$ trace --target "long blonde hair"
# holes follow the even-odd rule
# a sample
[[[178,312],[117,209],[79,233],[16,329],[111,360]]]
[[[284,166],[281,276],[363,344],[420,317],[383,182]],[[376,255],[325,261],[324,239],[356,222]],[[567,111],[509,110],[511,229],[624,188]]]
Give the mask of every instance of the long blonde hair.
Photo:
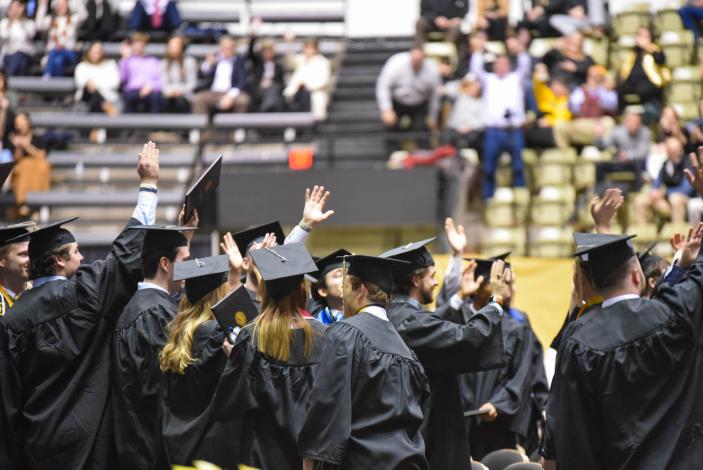
[[[193,336],[198,326],[214,318],[211,307],[227,295],[229,288],[227,283],[223,283],[192,305],[185,295],[179,304],[179,311],[175,318],[168,324],[169,339],[159,355],[160,368],[164,372],[172,372],[183,374],[186,368],[195,361],[192,355],[192,344]]]
[[[259,288],[262,300],[262,306],[261,313],[255,318],[252,335],[254,344],[258,351],[280,361],[287,361],[290,355],[291,342],[293,334],[292,325],[297,322],[302,325],[305,336],[305,357],[309,356],[312,350],[313,337],[316,333],[306,320],[302,317],[301,311],[306,307],[307,297],[304,283],[302,278],[300,282],[286,297],[277,301],[267,295],[265,282],[261,282]]]

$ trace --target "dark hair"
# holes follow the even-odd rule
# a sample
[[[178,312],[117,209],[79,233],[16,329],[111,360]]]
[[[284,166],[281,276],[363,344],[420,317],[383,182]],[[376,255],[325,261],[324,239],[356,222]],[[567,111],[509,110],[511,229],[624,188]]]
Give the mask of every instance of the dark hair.
[[[357,291],[362,284],[367,288],[367,298],[371,303],[379,305],[384,308],[388,308],[391,302],[391,296],[382,290],[375,284],[364,280],[356,276],[351,275],[347,277],[353,291]]]
[[[412,283],[413,278],[417,276],[421,278],[427,274],[429,267],[425,267],[423,268],[419,268],[409,273],[398,275],[394,275],[394,285],[393,294],[401,294],[405,295],[409,294]]]
[[[29,265],[29,275],[30,279],[36,279],[42,277],[55,275],[56,271],[56,263],[57,259],[61,259],[65,260],[69,259],[70,245],[66,244],[59,247],[48,255],[37,258],[30,258]]]
[[[0,92],[7,92],[8,86],[8,78],[7,74],[4,69],[0,69],[0,82],[2,83],[2,87],[0,87]]]
[[[641,265],[646,281],[652,278],[658,280],[664,273],[668,266],[668,263],[662,257],[651,255],[649,255],[644,257],[641,261]]]
[[[147,252],[142,252],[141,265],[142,275],[144,279],[154,278],[158,270],[159,264],[162,257],[166,257],[169,261],[173,263],[180,247],[172,248],[157,250],[151,249]]]
[[[634,256],[617,268],[612,270],[609,274],[602,279],[600,279],[596,276],[589,276],[590,279],[595,289],[600,292],[604,291],[608,291],[621,285],[632,267],[633,262],[638,262],[636,257]]]

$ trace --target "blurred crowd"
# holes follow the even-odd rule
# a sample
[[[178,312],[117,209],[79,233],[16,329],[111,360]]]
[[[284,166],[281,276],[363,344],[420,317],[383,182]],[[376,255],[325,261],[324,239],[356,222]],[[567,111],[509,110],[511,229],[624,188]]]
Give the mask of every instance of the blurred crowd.
[[[700,216],[701,200],[690,202],[694,192],[682,174],[688,163],[684,156],[703,143],[703,114],[689,122],[682,122],[675,106],[668,105],[665,92],[673,73],[653,25],[643,21],[636,30],[631,45],[621,50],[618,66],[599,63],[585,49],[586,40],[607,45],[616,36],[610,19],[634,2],[606,2],[598,0],[558,0],[534,1],[532,9],[524,9],[525,2],[506,0],[456,0],[422,0],[415,46],[388,59],[377,81],[376,92],[381,121],[396,136],[389,144],[389,153],[411,138],[421,149],[447,143],[459,150],[472,149],[479,155],[484,201],[492,199],[496,188],[496,173],[502,153],[511,155],[513,187],[525,187],[522,149],[581,149],[591,146],[613,155],[611,160],[597,164],[596,192],[613,185],[609,175],[628,173],[632,177],[624,191],[638,192],[636,221],[643,224],[655,215],[670,218],[674,223],[685,222],[689,205],[695,222]],[[703,0],[688,1],[678,11],[683,27],[690,29],[696,39],[700,36],[700,22],[703,18]],[[534,55],[533,40],[553,37],[551,49]]]

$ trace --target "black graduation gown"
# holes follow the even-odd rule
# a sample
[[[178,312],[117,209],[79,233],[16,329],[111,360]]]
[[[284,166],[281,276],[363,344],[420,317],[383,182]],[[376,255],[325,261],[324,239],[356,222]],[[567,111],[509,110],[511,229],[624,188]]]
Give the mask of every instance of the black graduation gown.
[[[703,387],[703,366],[701,358],[703,287],[703,257],[699,257],[686,279],[675,286],[662,286],[653,300],[640,299],[624,300],[601,310],[598,315],[593,315],[566,340],[558,364],[561,376],[555,408],[558,427],[553,437],[560,470],[580,469],[684,469],[699,468],[703,459],[703,409],[700,398]]]
[[[161,428],[166,457],[170,465],[191,465],[194,460],[204,460],[228,469],[235,468],[238,457],[235,443],[239,441],[240,422],[218,422],[213,415],[212,401],[218,383],[227,361],[227,355],[221,350],[225,336],[215,320],[211,320],[199,325],[194,334],[191,349],[196,362],[188,366],[182,374],[166,372],[162,384],[160,409],[162,417]]]
[[[19,376],[10,358],[6,331],[3,319],[0,316],[0,470],[12,470],[26,468],[22,451],[22,444],[21,417],[22,393]]]
[[[429,397],[428,382],[421,365],[415,356],[407,347],[389,322],[364,312],[335,323],[327,329],[322,346],[321,357],[310,398],[310,404],[299,438],[300,455],[324,463],[323,468],[405,470],[428,470],[421,428]]]
[[[518,322],[507,314],[501,318],[504,352],[504,367],[497,369],[464,374],[460,378],[464,411],[477,410],[482,405],[489,402],[495,406],[498,413],[496,421],[489,423],[483,422],[477,417],[466,418],[466,423],[469,428],[470,449],[472,458],[479,460],[492,451],[507,448],[515,448],[517,435],[526,436],[530,422],[532,407],[532,394],[533,378],[531,374],[533,366],[534,344],[527,324]]]
[[[458,312],[452,309],[444,310],[440,316],[427,312],[402,296],[395,296],[388,312],[388,316],[403,340],[418,357],[428,376],[432,397],[430,412],[425,415],[426,424],[424,428],[427,457],[431,469],[471,469],[467,446],[468,438],[464,421],[458,378],[461,372],[484,370],[503,366],[503,339],[500,326],[500,312],[493,306],[488,306],[472,316],[465,325],[450,320],[451,314]]]
[[[252,339],[250,326],[240,332],[218,386],[214,401],[215,418],[225,421],[243,420],[246,432],[239,449],[248,449],[249,456],[240,455],[240,462],[264,470],[300,470],[303,466],[297,447],[298,437],[307,408],[308,400],[320,355],[321,344],[326,326],[311,318],[309,322],[315,333],[310,355],[305,357],[305,337],[302,329],[294,329],[288,362],[279,362],[257,351]]]
[[[110,376],[110,341],[117,317],[134,292],[141,277],[140,260],[144,231],[124,229],[116,239],[107,258],[80,267],[72,279],[52,281],[31,289],[23,294],[4,318],[7,329],[10,357],[21,381],[23,410],[21,421],[24,433],[24,451],[30,469],[106,469],[114,466],[111,415],[109,408]],[[137,219],[131,219],[128,226],[141,224]]]
[[[176,303],[166,292],[153,288],[145,288],[137,291],[125,308],[117,323],[113,336],[112,353],[113,376],[112,381],[112,411],[115,429],[115,442],[120,469],[151,469],[157,460],[161,446],[161,440],[157,433],[157,423],[159,399],[159,389],[162,378],[159,362],[159,355],[168,338],[167,324],[175,317],[178,309]]]

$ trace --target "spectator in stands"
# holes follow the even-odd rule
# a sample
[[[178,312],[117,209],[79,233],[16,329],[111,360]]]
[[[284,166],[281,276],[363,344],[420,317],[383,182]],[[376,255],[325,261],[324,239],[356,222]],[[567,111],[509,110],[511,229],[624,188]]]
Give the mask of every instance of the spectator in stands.
[[[10,139],[11,132],[13,128],[15,115],[7,95],[7,76],[5,72],[0,69],[0,163],[5,163],[13,160],[12,152],[8,150],[11,144]]]
[[[128,21],[128,27],[130,30],[146,32],[155,31],[164,31],[170,34],[179,27],[181,23],[181,18],[176,5],[176,1],[166,0],[136,0],[134,8]]]
[[[604,138],[597,138],[595,144],[602,150],[608,149],[615,152],[613,161],[598,163],[596,167],[596,176],[597,184],[602,183],[608,173],[617,172],[629,172],[633,174],[636,188],[641,187],[641,173],[644,169],[646,160],[649,153],[651,138],[651,131],[642,124],[642,108],[638,106],[631,106],[625,109],[622,124],[615,127],[612,133]]]
[[[632,104],[641,104],[645,110],[645,122],[656,122],[660,115],[663,99],[663,89],[670,79],[670,73],[666,66],[666,56],[654,42],[651,29],[646,26],[642,26],[638,29],[635,39],[635,46],[625,57],[618,76],[618,100],[621,109]]]
[[[555,144],[562,149],[574,145],[593,145],[597,138],[610,134],[615,126],[615,120],[611,117],[617,110],[617,94],[614,88],[614,82],[607,77],[607,71],[602,65],[592,65],[588,70],[586,83],[574,90],[569,97],[569,108],[573,119],[568,121],[557,123],[554,128]]]
[[[446,41],[452,42],[458,45],[462,35],[461,28],[461,23],[468,12],[469,4],[469,0],[421,0],[420,11],[420,17],[416,24],[417,41],[422,42],[426,42],[428,33],[433,32],[443,32]]]
[[[110,0],[88,0],[86,3],[86,19],[83,21],[79,30],[79,37],[91,41],[107,41],[112,38],[119,25],[119,15],[113,9]]]
[[[141,33],[133,33],[128,43],[123,43],[122,52],[122,58],[119,64],[120,78],[123,85],[122,88],[125,112],[132,113],[137,112],[143,108],[152,113],[158,113],[161,109],[161,67],[158,59],[152,56],[145,56],[145,49],[149,39],[148,35]]]
[[[321,121],[326,118],[328,101],[328,89],[331,76],[331,62],[319,52],[319,45],[317,39],[310,39],[305,42],[303,53],[289,59],[289,65],[293,72],[283,94],[292,109],[298,111],[311,111],[316,120]]]
[[[45,144],[42,138],[33,134],[31,122],[27,114],[21,113],[15,117],[13,132],[10,137],[10,145],[15,162],[11,178],[11,186],[15,196],[18,208],[18,216],[23,217],[30,216],[31,210],[25,204],[27,192],[36,191],[48,191],[50,187],[51,166],[46,157],[47,153]]]
[[[665,139],[666,154],[667,158],[649,192],[645,192],[639,195],[636,200],[636,217],[637,223],[642,225],[647,223],[650,210],[662,216],[671,218],[672,224],[685,224],[688,201],[694,195],[694,191],[684,174],[684,168],[692,169],[684,151],[683,143],[676,137],[670,136]]]
[[[510,58],[504,55],[496,57],[491,74],[484,69],[485,38],[477,38],[471,42],[472,53],[469,70],[481,81],[483,91],[485,135],[484,148],[484,199],[492,198],[495,190],[495,176],[500,156],[505,150],[511,154],[513,174],[513,187],[524,187],[525,183],[521,156],[524,143],[522,127],[525,121],[525,103],[523,83],[530,72],[530,57],[525,51],[518,48],[517,67],[513,72]]]
[[[78,54],[76,50],[78,24],[76,16],[69,10],[68,0],[54,0],[51,15],[49,11],[49,0],[40,0],[35,21],[38,31],[47,32],[47,52],[45,76],[54,77],[65,76],[71,67],[75,66],[78,60]]]
[[[548,51],[542,58],[541,62],[545,64],[549,70],[549,75],[555,78],[559,78],[566,82],[569,88],[573,89],[583,84],[586,80],[588,69],[596,63],[591,57],[584,52],[584,39],[582,34],[578,32],[574,32],[564,37],[559,39],[557,47]]]
[[[703,144],[703,100],[698,104],[699,117],[695,119],[688,123],[687,128],[690,138],[689,145],[691,145],[694,149]]]
[[[508,27],[508,16],[510,8],[510,0],[478,0],[476,14],[477,19],[476,24],[476,28],[485,31],[490,41],[505,41]]]
[[[668,137],[674,137],[678,139],[683,146],[686,154],[696,151],[696,146],[691,145],[691,137],[687,127],[682,125],[678,112],[673,106],[669,105],[662,109],[661,115],[655,137],[655,142],[663,145]]]
[[[481,152],[483,145],[483,103],[481,97],[481,85],[475,76],[468,74],[462,80],[448,83],[444,89],[445,96],[452,102],[451,112],[447,121],[448,139],[449,143],[457,148],[471,148]]]
[[[256,35],[251,35],[248,51],[248,58],[251,72],[248,76],[247,92],[250,96],[252,101],[252,109],[258,112],[270,112],[281,111],[283,107],[284,71],[282,66],[276,59],[273,41],[263,41],[257,53],[255,48],[257,39]]]
[[[100,42],[94,42],[88,48],[83,60],[76,66],[74,74],[76,86],[76,101],[86,103],[90,113],[104,112],[112,117],[118,114],[117,104],[119,99],[120,71],[114,60],[105,58],[103,46]]]
[[[219,54],[209,54],[201,67],[201,72],[208,80],[206,89],[195,94],[191,102],[194,113],[208,114],[216,110],[221,111],[227,111],[246,112],[250,102],[250,97],[245,91],[246,77],[245,58],[236,53],[236,41],[231,36],[223,36],[219,42]]]
[[[605,12],[602,0],[559,0],[549,2],[552,4],[559,4],[558,10],[553,11],[549,19],[551,26],[563,35],[568,35],[578,31],[589,31],[594,28],[601,30],[605,21]]]
[[[12,0],[7,9],[7,17],[0,21],[0,41],[2,44],[1,54],[3,58],[3,67],[8,76],[27,75],[30,67],[35,50],[34,45],[32,41],[36,33],[36,27],[34,21],[27,18],[24,4],[17,0]]]
[[[530,147],[547,148],[557,145],[555,127],[567,125],[571,120],[571,113],[569,109],[569,90],[566,82],[561,75],[550,76],[545,65],[540,63],[536,66],[533,78],[534,95],[536,100],[539,117],[535,125],[526,130],[526,139]],[[561,147],[567,147],[562,143]]]
[[[165,57],[161,60],[161,87],[165,111],[171,113],[189,113],[191,108],[190,101],[197,84],[197,64],[194,58],[185,54],[186,40],[183,36],[173,36],[168,40]]]
[[[376,98],[382,121],[388,130],[394,132],[405,130],[415,133],[424,133],[429,129],[434,130],[436,126],[440,102],[439,87],[441,83],[441,77],[435,62],[425,56],[422,45],[417,44],[408,52],[399,52],[390,57],[384,65],[376,83]],[[397,148],[398,142],[390,138],[387,142],[389,152]],[[408,119],[411,123],[405,128],[399,127],[403,118]],[[428,140],[424,137],[420,139],[420,145],[425,147],[429,146]]]
[[[703,19],[703,0],[688,0],[685,5],[679,9],[679,14],[684,27],[689,30],[692,31],[696,41],[701,37],[701,22]]]

